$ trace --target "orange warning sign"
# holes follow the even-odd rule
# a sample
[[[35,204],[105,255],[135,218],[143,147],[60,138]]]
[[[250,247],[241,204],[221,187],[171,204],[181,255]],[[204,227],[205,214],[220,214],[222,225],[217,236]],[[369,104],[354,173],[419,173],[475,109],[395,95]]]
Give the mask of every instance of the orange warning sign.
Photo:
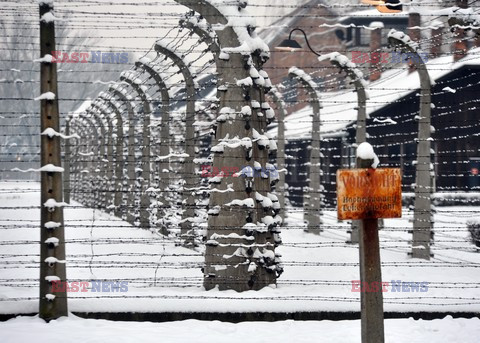
[[[341,169],[337,171],[337,211],[339,220],[355,219],[394,218],[400,218],[402,213],[401,182],[401,170],[398,168],[381,168],[377,169]]]

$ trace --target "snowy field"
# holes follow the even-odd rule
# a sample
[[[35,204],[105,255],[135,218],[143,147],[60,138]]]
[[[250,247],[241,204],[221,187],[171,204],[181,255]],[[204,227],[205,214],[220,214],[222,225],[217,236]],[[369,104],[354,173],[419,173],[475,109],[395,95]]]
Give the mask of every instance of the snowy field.
[[[316,342],[351,343],[360,342],[360,320],[342,321],[289,321],[267,322],[244,322],[235,324],[216,321],[208,322],[192,320],[162,323],[140,322],[115,322],[103,320],[82,319],[71,314],[69,318],[62,318],[47,324],[37,317],[19,317],[0,324],[0,342],[5,343],[30,342],[49,343],[53,341],[64,340],[70,343],[87,342],[117,343],[138,341],[143,343],[154,342],[189,342],[204,343],[265,342],[287,343]],[[465,343],[476,343],[480,334],[480,322],[479,318],[467,319],[447,318],[429,321],[408,319],[391,319],[385,321],[385,342],[390,343],[423,343],[427,342],[442,343],[460,342]]]
[[[266,312],[317,311],[360,311],[360,293],[352,291],[351,280],[359,280],[358,247],[344,243],[348,237],[346,224],[337,223],[334,212],[325,212],[326,228],[320,236],[306,233],[300,227],[302,213],[297,209],[292,209],[282,234],[284,244],[277,250],[282,253],[285,271],[280,278],[277,286],[239,294],[233,291],[205,291],[202,286],[201,268],[203,259],[201,252],[180,247],[175,240],[164,238],[157,234],[135,228],[107,214],[73,204],[65,210],[67,249],[67,277],[71,281],[110,280],[128,282],[128,292],[69,292],[69,312],[131,312],[235,312],[258,311]],[[392,292],[391,286],[384,294],[385,311],[480,312],[480,255],[470,240],[464,221],[478,216],[479,208],[465,207],[441,207],[435,217],[436,240],[433,250],[435,257],[428,262],[408,257],[411,222],[411,215],[406,212],[403,219],[385,220],[385,228],[380,232],[383,281],[422,282],[429,284],[426,292]],[[0,272],[0,313],[34,313],[38,310],[39,212],[39,184],[30,182],[1,182],[0,199],[2,205],[0,211],[0,253],[2,257]]]

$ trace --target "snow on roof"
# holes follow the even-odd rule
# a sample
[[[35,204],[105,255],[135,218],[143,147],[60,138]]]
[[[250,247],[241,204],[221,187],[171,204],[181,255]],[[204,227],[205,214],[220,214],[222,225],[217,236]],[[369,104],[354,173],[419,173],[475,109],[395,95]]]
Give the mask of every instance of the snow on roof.
[[[357,119],[357,93],[351,89],[334,92],[320,93],[323,108],[320,112],[321,125],[320,130],[323,138],[343,135],[346,127]],[[401,71],[397,69],[384,72],[381,79],[372,83],[368,83],[366,88],[370,99],[367,103],[367,115],[371,114],[413,92],[420,88],[420,81],[417,72],[409,74],[407,68]],[[437,80],[464,66],[473,65],[480,65],[480,48],[474,48],[461,60],[454,62],[452,55],[444,56],[431,60],[426,63],[433,84]],[[308,106],[287,116],[285,120],[285,138],[290,139],[310,139],[312,123],[312,106]],[[268,132],[276,137],[278,128],[274,127]]]
[[[407,18],[408,16],[408,12],[406,11],[398,13],[396,13],[392,15],[392,13],[383,13],[374,8],[375,9],[372,9],[356,11],[350,13],[346,16],[339,18],[339,22],[345,21],[345,20],[353,18],[378,18],[378,17],[395,19],[400,18]]]

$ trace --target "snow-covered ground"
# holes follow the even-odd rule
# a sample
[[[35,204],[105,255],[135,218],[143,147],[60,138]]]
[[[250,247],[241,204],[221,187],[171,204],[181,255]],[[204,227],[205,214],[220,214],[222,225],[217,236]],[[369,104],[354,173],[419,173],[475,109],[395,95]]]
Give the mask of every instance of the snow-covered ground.
[[[289,343],[314,342],[352,343],[360,342],[360,320],[342,321],[289,321],[267,322],[244,322],[236,324],[217,321],[208,322],[193,320],[161,323],[141,322],[115,322],[103,320],[82,319],[71,314],[69,318],[62,318],[47,324],[37,317],[19,317],[0,324],[0,342],[5,343],[32,342],[44,343],[60,340],[71,343],[100,342],[104,343],[139,342],[145,343],[152,342],[194,342],[198,343],[251,342],[285,342]],[[390,319],[385,321],[385,342],[390,343],[422,343],[426,342],[445,343],[459,342],[466,343],[476,343],[480,334],[480,319],[454,319],[448,316],[443,319],[429,321],[408,319]]]
[[[360,292],[352,292],[352,280],[359,280],[358,253],[357,246],[344,243],[348,237],[346,223],[338,223],[332,211],[325,211],[325,231],[319,236],[303,232],[301,226],[302,211],[292,208],[282,235],[284,244],[277,250],[283,254],[285,273],[279,278],[277,286],[243,293],[213,290],[208,292],[203,289],[201,268],[203,260],[202,253],[181,247],[173,240],[130,226],[124,222],[107,214],[75,205],[65,209],[67,264],[67,277],[71,281],[110,280],[128,282],[128,292],[69,292],[69,311],[146,312],[181,312],[204,311],[233,312],[256,311],[270,312],[283,311],[359,311]],[[464,221],[478,216],[479,209],[474,207],[443,207],[435,217],[436,242],[433,247],[434,257],[430,262],[408,258],[411,222],[411,214],[405,211],[403,219],[385,220],[385,228],[380,232],[381,242],[382,273],[384,281],[428,282],[428,292],[393,292],[390,285],[384,295],[385,311],[431,311],[436,312],[459,311],[480,312],[480,255],[469,239]],[[39,212],[39,183],[1,182],[0,187],[0,225],[0,254],[2,258],[0,273],[0,313],[33,313],[38,310]]]

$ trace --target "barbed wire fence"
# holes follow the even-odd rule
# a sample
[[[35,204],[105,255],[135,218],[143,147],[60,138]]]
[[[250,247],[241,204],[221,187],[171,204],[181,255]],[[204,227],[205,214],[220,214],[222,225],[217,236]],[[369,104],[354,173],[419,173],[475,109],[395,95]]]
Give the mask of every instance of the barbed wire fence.
[[[136,288],[203,288],[259,289],[269,284],[284,286],[320,286],[327,289],[351,286],[350,278],[336,280],[304,279],[289,273],[277,279],[284,269],[313,267],[325,270],[345,270],[345,276],[359,266],[357,262],[312,260],[302,253],[291,252],[325,249],[357,250],[358,246],[347,243],[349,225],[335,221],[334,181],[337,168],[352,166],[354,141],[341,141],[323,131],[317,137],[306,138],[306,144],[297,146],[283,142],[284,150],[275,150],[279,143],[269,130],[280,107],[289,112],[300,103],[311,103],[302,93],[317,89],[338,89],[337,94],[321,93],[318,126],[331,123],[346,127],[352,120],[334,117],[340,105],[356,108],[358,100],[347,97],[352,91],[338,75],[338,67],[327,63],[303,67],[313,83],[292,86],[288,81],[275,85],[281,98],[269,103],[266,99],[273,86],[268,77],[267,51],[260,49],[238,49],[239,30],[245,30],[250,40],[255,38],[253,27],[244,24],[242,1],[235,2],[236,12],[226,19],[221,12],[198,11],[190,1],[177,1],[193,8],[187,14],[113,13],[75,10],[75,2],[66,1],[54,13],[73,17],[69,23],[55,22],[76,29],[92,27],[98,18],[115,19],[109,29],[148,28],[167,28],[167,33],[159,40],[157,36],[151,50],[128,48],[144,55],[129,70],[112,63],[107,71],[119,74],[118,81],[105,81],[109,86],[94,99],[60,93],[62,103],[87,101],[78,112],[62,113],[64,130],[63,167],[65,210],[70,213],[93,209],[102,215],[86,219],[65,217],[65,227],[89,230],[89,235],[57,242],[67,247],[68,272],[78,276],[67,281],[90,282],[98,274],[101,280],[125,282]],[[42,206],[15,203],[15,199],[40,192],[36,179],[20,180],[17,175],[40,164],[37,112],[10,109],[1,113],[2,141],[2,175],[14,173],[13,179],[5,179],[0,196],[10,199],[0,210],[6,211],[1,228],[7,238],[1,241],[3,277],[0,286],[17,290],[29,290],[38,287],[38,279],[28,271],[38,269],[41,255],[31,252],[43,242],[32,238],[18,239],[10,234],[39,227],[39,219],[18,217],[15,213],[36,213]],[[474,225],[478,215],[477,190],[465,185],[461,189],[444,186],[428,191],[430,203],[444,204],[454,202],[465,206],[446,209],[432,206],[424,214],[438,217],[432,223],[436,239],[424,243],[436,251],[429,261],[416,260],[384,261],[383,268],[457,268],[474,273],[479,264],[476,247],[464,223],[469,219]],[[453,155],[462,168],[443,169],[436,177],[455,178],[468,175],[470,150],[479,146],[466,142],[478,141],[478,123],[472,116],[458,127],[449,117],[461,108],[473,115],[477,110],[474,98],[463,103],[444,104],[436,110],[432,119],[445,125],[436,126],[432,138],[457,142],[450,148],[438,151],[428,164],[429,172]],[[451,281],[445,278],[428,283],[431,289],[450,292],[446,295],[385,298],[385,304],[420,304],[433,307],[463,305],[478,309],[478,281]],[[296,170],[296,177],[312,178],[312,162],[297,158],[308,145],[318,146],[320,186],[301,188],[285,186],[285,203],[280,205],[277,181]],[[391,104],[375,94],[375,89],[390,92],[412,91],[395,103],[412,102],[425,87],[406,88],[389,85],[387,81],[401,75],[405,68],[396,64],[382,64],[379,69],[390,73],[373,86],[366,108]],[[382,251],[406,254],[415,244],[408,237],[414,226],[405,220],[399,225],[383,225]],[[235,296],[204,293],[183,294],[132,294],[117,295],[74,294],[73,298],[214,299],[239,299]],[[361,300],[357,296],[321,295],[253,296],[247,293],[241,300],[315,301],[357,303]],[[417,41],[423,51],[430,51],[435,45],[450,46],[459,40],[476,43],[478,37],[444,33],[441,43],[426,37]],[[302,217],[321,213],[321,238],[307,239],[289,234],[309,229]],[[377,141],[387,134],[388,122],[377,122],[367,119],[367,140]],[[22,67],[0,71],[21,75],[35,71],[33,60],[7,58],[1,61],[19,63]],[[29,74],[29,80],[9,76],[1,80],[2,86],[33,87],[40,82]],[[115,229],[129,224],[152,233],[150,238],[115,234]],[[26,41],[11,49],[23,51],[38,51],[38,35],[16,35]],[[469,91],[478,84],[478,74],[474,72],[453,80],[463,83],[455,92]],[[59,82],[85,88],[90,81],[77,81],[76,75],[92,72],[85,70],[62,70],[73,77]],[[400,151],[396,157],[402,159],[404,168],[414,167],[420,156],[415,152]],[[36,30],[32,18],[24,24],[9,20],[16,10],[1,9],[5,18],[4,27],[20,25]],[[325,199],[317,208],[293,206],[290,202],[301,203],[306,194]],[[34,98],[23,93],[3,94],[2,99],[19,105]],[[7,302],[39,301],[28,292],[1,299]],[[418,111],[392,115],[391,121],[414,122]],[[434,61],[428,71],[451,70],[451,61]],[[218,26],[227,23],[235,36],[217,36]],[[428,189],[410,173],[405,175],[404,186],[415,184]],[[416,131],[402,138],[402,144],[417,144]],[[312,124],[311,113],[295,117],[298,124]],[[462,58],[467,62],[478,58],[478,50],[472,50]],[[403,207],[404,215],[414,221],[415,208]],[[31,2],[22,10],[26,15],[37,16]],[[90,253],[82,249],[68,253],[68,246],[90,246]],[[329,70],[321,83],[313,81],[321,70]],[[108,237],[95,237],[94,232],[108,229]],[[96,253],[96,248],[114,247],[113,252]],[[175,24],[161,24],[161,17],[170,17]],[[291,259],[280,259],[282,249],[290,253]],[[440,97],[450,93],[448,89],[430,95]],[[388,162],[392,155],[378,154],[382,161]],[[459,296],[458,290],[472,290],[468,296]],[[289,240],[282,242],[280,229],[287,233]],[[148,252],[140,252],[132,247],[149,247]],[[432,22],[426,21],[420,31],[425,32]],[[15,122],[20,117],[30,119],[27,123]],[[77,44],[58,47],[82,49]],[[363,75],[367,78],[378,70],[372,69]],[[276,67],[286,74],[291,67]],[[115,48],[99,44],[90,48]],[[108,270],[122,270],[119,277]],[[461,258],[452,255],[450,251],[461,252]],[[448,87],[450,80],[436,83]],[[280,156],[285,165],[275,164]],[[422,6],[429,7],[437,4],[425,2]],[[473,136],[461,130],[477,132]],[[144,270],[135,277],[134,270]],[[113,35],[100,38],[123,38]]]

